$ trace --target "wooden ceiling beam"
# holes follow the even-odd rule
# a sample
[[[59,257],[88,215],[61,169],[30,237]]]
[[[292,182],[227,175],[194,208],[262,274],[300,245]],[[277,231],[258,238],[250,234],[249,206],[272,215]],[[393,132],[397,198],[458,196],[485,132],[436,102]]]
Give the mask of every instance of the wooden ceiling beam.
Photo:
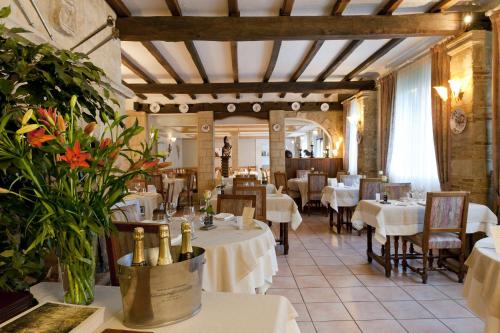
[[[156,84],[157,82],[156,80],[134,63],[130,57],[123,52],[121,52],[121,60],[122,64],[132,71],[133,73],[149,84]],[[175,97],[168,93],[162,93],[163,95],[169,99],[175,99],[173,98]]]
[[[442,12],[447,10],[459,2],[461,0],[443,0],[438,2],[426,12],[430,13],[433,13]]]
[[[211,94],[209,93],[222,94],[251,93],[275,93],[284,91],[292,93],[301,93],[305,92],[318,93],[355,93],[360,90],[369,90],[375,88],[375,81],[370,80],[364,81],[346,81],[340,82],[250,82],[228,83],[217,83],[195,84],[188,83],[180,84],[167,84],[159,83],[137,84],[128,84],[126,85],[136,93],[151,94]]]
[[[201,78],[204,83],[209,83],[208,75],[207,75],[204,67],[193,41],[191,40],[185,40],[185,46],[190,55],[193,62],[198,71]],[[179,4],[177,0],[164,0],[171,13],[174,19],[184,19],[182,16],[182,12]],[[213,99],[217,99],[218,98],[216,94],[212,94]],[[160,39],[148,39],[151,40],[162,40]]]
[[[253,103],[243,102],[245,103],[234,103],[236,107],[236,111],[231,113],[227,111],[227,105],[230,103],[203,103],[189,104],[189,109],[188,113],[193,113],[210,110],[216,113],[222,113],[231,116],[240,116],[245,114],[252,115],[261,115],[266,113],[271,110],[278,110],[293,111],[291,108],[291,102],[265,102],[259,103],[261,106],[261,112],[253,112],[252,107]],[[167,104],[162,106],[157,114],[178,114],[180,113],[178,104]],[[324,102],[303,102],[299,111],[320,111],[320,105]],[[149,104],[139,103],[135,103],[134,107],[136,111],[144,111],[148,113],[152,113],[149,108]],[[329,111],[342,111],[342,106],[340,102],[325,102],[329,104]]]
[[[384,5],[378,12],[378,15],[392,15],[396,9],[400,6],[403,1],[404,0],[388,0]]]
[[[342,15],[343,12],[347,6],[349,4],[350,0],[336,0],[336,1],[332,9],[331,15],[339,16]]]
[[[238,62],[238,46],[237,41],[231,41],[230,43],[231,55],[231,59],[233,75],[233,79],[234,83],[238,83],[239,81]],[[239,17],[240,15],[238,3],[238,0],[228,0],[228,6],[229,16],[234,17]],[[238,93],[237,92],[236,97],[238,99],[240,98],[240,94]]]
[[[263,82],[268,82],[273,72],[276,65],[277,60],[281,46],[281,40],[274,40],[273,46],[270,59],[265,73],[263,78]],[[295,0],[284,0],[279,14],[281,16],[290,16],[293,6]],[[258,98],[262,98],[262,94],[258,94]]]
[[[118,18],[116,24],[120,32],[120,39],[126,41],[143,41],[156,40],[172,42],[200,40],[213,41],[251,41],[274,40],[324,40],[347,39],[376,39],[435,36],[451,36],[463,30],[462,13],[427,13],[421,14],[386,16],[375,15],[347,16],[321,16],[317,17],[295,16],[263,17],[190,17],[152,16],[130,17]]]
[[[122,0],[106,0],[107,4],[111,7],[118,17],[127,17],[131,16],[131,12],[123,2]]]

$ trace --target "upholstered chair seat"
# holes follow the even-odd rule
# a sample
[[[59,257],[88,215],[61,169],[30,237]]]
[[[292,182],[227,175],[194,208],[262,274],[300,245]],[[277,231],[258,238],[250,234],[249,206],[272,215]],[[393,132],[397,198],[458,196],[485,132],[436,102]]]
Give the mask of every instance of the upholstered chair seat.
[[[429,249],[454,249],[461,248],[462,243],[459,237],[456,233],[450,233],[445,232],[441,233],[431,233],[429,236]],[[419,233],[411,236],[405,236],[404,239],[412,243],[421,247],[423,243],[423,233]]]

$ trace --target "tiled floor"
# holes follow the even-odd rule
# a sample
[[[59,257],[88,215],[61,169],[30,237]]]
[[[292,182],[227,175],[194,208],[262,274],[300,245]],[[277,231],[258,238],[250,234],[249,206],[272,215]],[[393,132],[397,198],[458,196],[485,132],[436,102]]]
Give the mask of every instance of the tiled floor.
[[[298,230],[289,234],[290,250],[287,256],[283,255],[282,247],[277,248],[279,271],[268,294],[276,294],[286,296],[294,306],[299,315],[297,320],[302,333],[315,332],[379,332],[388,333],[397,332],[434,333],[447,332],[468,333],[483,332],[484,326],[483,322],[467,309],[462,297],[463,285],[456,282],[456,275],[431,272],[427,285],[423,285],[419,275],[394,271],[390,279],[385,277],[382,267],[376,263],[368,264],[366,260],[366,235],[348,234],[344,232],[340,235],[328,230],[328,218],[320,215],[304,215],[302,224]]]

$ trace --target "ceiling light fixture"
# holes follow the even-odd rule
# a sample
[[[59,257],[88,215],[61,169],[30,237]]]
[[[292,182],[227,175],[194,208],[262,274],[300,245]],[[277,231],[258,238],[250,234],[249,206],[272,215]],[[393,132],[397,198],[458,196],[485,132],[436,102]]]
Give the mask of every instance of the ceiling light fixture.
[[[447,87],[443,86],[434,86],[433,88],[435,89],[437,93],[440,97],[443,102],[446,102],[448,99],[448,91]]]

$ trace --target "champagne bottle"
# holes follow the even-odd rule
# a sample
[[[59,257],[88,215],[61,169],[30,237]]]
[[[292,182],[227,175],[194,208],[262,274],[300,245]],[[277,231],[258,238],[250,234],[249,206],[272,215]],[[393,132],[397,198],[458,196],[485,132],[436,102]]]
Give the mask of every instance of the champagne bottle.
[[[158,266],[163,265],[168,265],[174,262],[173,261],[170,249],[170,236],[169,225],[164,224],[159,226],[159,252],[157,264]]]
[[[134,248],[132,262],[132,266],[145,266],[147,265],[144,254],[144,229],[141,227],[138,227],[134,228]]]
[[[191,228],[190,223],[186,221],[187,222],[182,222],[181,227],[182,239],[181,248],[181,252],[179,257],[179,261],[182,261],[190,259],[194,257],[194,254],[191,242]]]

